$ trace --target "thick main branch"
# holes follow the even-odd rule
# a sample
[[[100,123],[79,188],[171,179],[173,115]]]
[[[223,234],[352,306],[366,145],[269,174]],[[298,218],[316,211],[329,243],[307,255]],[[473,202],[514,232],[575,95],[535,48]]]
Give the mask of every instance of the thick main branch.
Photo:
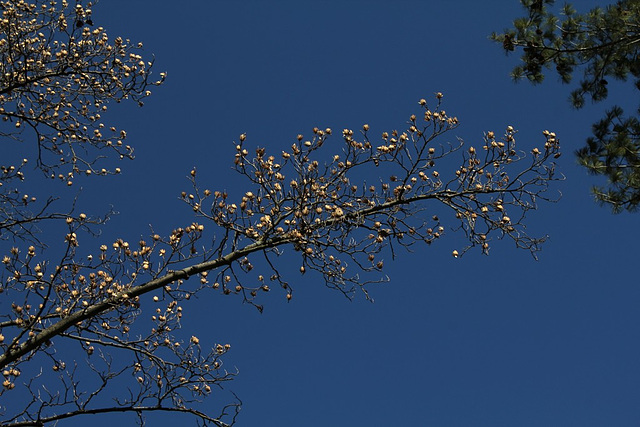
[[[13,349],[8,349],[0,358],[0,369],[39,347],[76,324],[111,310],[127,299],[133,298],[163,287],[178,280],[184,280],[194,275],[207,271],[213,270],[222,266],[229,265],[235,261],[251,253],[282,245],[291,242],[287,236],[274,237],[264,241],[256,241],[221,258],[193,265],[180,270],[171,271],[160,277],[129,289],[74,313],[62,319]]]

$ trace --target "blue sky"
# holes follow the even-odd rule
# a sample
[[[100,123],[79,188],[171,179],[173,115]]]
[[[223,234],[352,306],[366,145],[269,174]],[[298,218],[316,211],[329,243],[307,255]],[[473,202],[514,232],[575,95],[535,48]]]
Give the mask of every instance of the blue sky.
[[[190,210],[176,199],[189,185],[186,177],[193,166],[207,188],[245,191],[239,176],[231,171],[235,140],[246,131],[248,146],[264,146],[275,153],[289,146],[298,133],[310,134],[312,126],[356,129],[368,122],[376,132],[402,127],[410,114],[418,111],[417,100],[443,91],[446,110],[462,121],[454,134],[469,142],[479,141],[485,131],[516,127],[520,148],[529,149],[541,142],[543,129],[555,131],[565,149],[557,167],[567,178],[555,188],[564,195],[557,204],[543,204],[528,220],[531,235],[550,235],[537,261],[507,240],[494,245],[488,258],[473,250],[456,260],[450,252],[463,244],[463,237],[450,230],[445,239],[384,263],[391,282],[371,288],[374,305],[357,296],[353,302],[324,287],[319,276],[289,276],[296,295],[288,305],[279,291],[262,298],[266,308],[262,315],[236,297],[209,293],[185,307],[184,335],[197,335],[202,341],[231,343],[226,367],[237,367],[241,374],[229,386],[244,402],[238,426],[568,426],[637,425],[640,421],[640,327],[638,321],[637,214],[614,215],[593,203],[588,187],[597,182],[577,166],[571,151],[580,147],[606,106],[599,104],[572,111],[567,101],[570,87],[561,86],[553,74],[544,85],[514,84],[508,75],[518,56],[507,57],[487,36],[506,27],[522,12],[517,1],[231,1],[102,0],[94,8],[94,21],[113,37],[120,35],[144,42],[146,53],[156,55],[155,69],[169,75],[142,109],[125,104],[112,108],[112,119],[126,129],[137,159],[120,165],[124,172],[115,178],[82,180],[82,203],[98,211],[112,205],[121,213],[104,229],[104,240],[118,235],[133,241],[152,227],[164,232],[192,221]],[[623,85],[614,85],[610,100],[633,109],[638,101],[627,96]],[[90,418],[96,427],[128,418]],[[281,263],[296,263],[295,254],[284,255]],[[581,9],[599,2],[581,1],[576,5]],[[149,418],[152,426],[169,419]]]

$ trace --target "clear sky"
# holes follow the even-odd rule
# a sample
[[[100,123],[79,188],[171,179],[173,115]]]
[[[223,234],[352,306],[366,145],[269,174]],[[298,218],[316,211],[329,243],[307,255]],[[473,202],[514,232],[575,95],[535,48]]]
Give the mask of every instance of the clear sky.
[[[446,110],[462,122],[452,135],[477,144],[487,130],[500,131],[510,124],[519,130],[518,143],[526,151],[541,143],[543,129],[555,131],[565,149],[557,167],[567,178],[555,188],[564,195],[557,204],[543,204],[528,220],[531,235],[550,235],[537,261],[507,240],[494,244],[489,257],[474,250],[455,260],[451,254],[465,239],[451,230],[437,243],[384,261],[391,282],[370,288],[373,305],[358,294],[353,302],[324,286],[319,276],[288,277],[296,292],[290,304],[279,291],[263,297],[263,315],[237,298],[210,292],[185,306],[184,336],[197,335],[201,341],[231,343],[225,364],[241,374],[227,386],[244,402],[238,426],[637,426],[640,422],[640,345],[638,257],[638,214],[613,215],[593,202],[588,188],[597,182],[577,166],[572,151],[580,147],[607,105],[590,105],[577,112],[567,102],[570,87],[561,86],[553,74],[540,86],[512,82],[507,74],[518,59],[487,39],[490,33],[507,27],[522,12],[517,0],[403,1],[235,1],[101,0],[94,8],[93,20],[113,37],[121,35],[144,43],[146,52],[156,56],[156,71],[167,71],[168,78],[141,109],[129,105],[113,106],[112,118],[125,128],[136,151],[136,161],[121,164],[124,173],[113,178],[84,180],[82,202],[98,211],[112,205],[121,213],[104,230],[104,241],[118,235],[133,241],[153,228],[165,232],[192,222],[191,211],[176,197],[190,186],[186,177],[194,165],[205,187],[240,192],[245,188],[231,169],[237,135],[247,132],[247,146],[264,146],[275,153],[289,146],[298,133],[310,134],[312,126],[356,129],[368,122],[376,132],[403,127],[409,115],[418,111],[417,100],[442,91]],[[610,100],[634,109],[637,99],[629,99],[623,85],[614,85]],[[134,420],[115,416],[75,420],[76,425],[89,421],[96,427]],[[191,425],[192,418],[149,418],[151,426],[179,422]],[[299,262],[293,253],[279,259],[283,264]],[[598,2],[576,1],[579,10]]]

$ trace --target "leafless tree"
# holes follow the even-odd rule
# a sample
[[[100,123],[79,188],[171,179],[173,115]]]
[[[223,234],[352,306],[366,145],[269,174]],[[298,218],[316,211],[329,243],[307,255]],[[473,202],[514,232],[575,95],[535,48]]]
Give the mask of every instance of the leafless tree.
[[[222,295],[234,295],[262,310],[260,295],[278,287],[286,299],[292,299],[295,282],[288,282],[278,260],[288,247],[299,253],[299,274],[316,271],[326,284],[351,298],[359,290],[369,299],[369,284],[385,280],[383,256],[395,256],[400,249],[437,242],[450,229],[465,235],[466,243],[451,253],[455,258],[474,247],[487,254],[494,241],[505,238],[535,255],[544,239],[528,237],[525,227],[526,214],[548,198],[549,184],[558,179],[552,160],[560,155],[558,138],[545,130],[540,145],[526,153],[516,147],[515,131],[510,125],[501,137],[488,130],[477,148],[445,140],[459,120],[442,109],[440,92],[431,103],[420,99],[420,114],[411,115],[404,129],[371,136],[368,124],[359,131],[342,130],[340,147],[325,153],[332,130],[315,128],[310,138],[299,135],[287,150],[273,155],[263,148],[248,149],[244,133],[237,141],[234,166],[247,191],[237,198],[201,185],[195,168],[190,172],[191,189],[181,195],[195,217],[165,237],[153,232],[149,238],[132,244],[122,239],[102,245],[93,237],[105,219],[77,212],[73,206],[63,213],[52,213],[49,200],[43,207],[10,186],[24,183],[24,165],[3,168],[0,237],[13,240],[3,249],[0,291],[0,368],[4,377],[0,398],[2,425],[43,425],[86,414],[133,413],[143,425],[145,414],[160,411],[191,414],[201,425],[234,425],[241,403],[237,396],[223,396],[223,386],[237,374],[224,366],[222,358],[231,349],[228,344],[211,344],[210,338],[178,333],[188,300],[205,289],[217,289]],[[6,138],[19,138],[25,128],[33,130],[38,146],[37,167],[70,185],[77,174],[107,175],[113,172],[97,167],[95,150],[108,149],[122,157],[131,157],[132,149],[121,142],[126,134],[113,128],[106,132],[99,117],[107,102],[129,98],[138,101],[148,95],[149,77],[151,64],[143,61],[129,41],[109,40],[103,29],[92,29],[90,5],[70,7],[64,2],[6,1],[1,4],[3,15],[1,112],[12,129],[3,133]],[[34,227],[46,220],[61,222],[66,229],[63,247],[44,248]],[[203,410],[199,402],[208,397],[221,403],[216,413]]]

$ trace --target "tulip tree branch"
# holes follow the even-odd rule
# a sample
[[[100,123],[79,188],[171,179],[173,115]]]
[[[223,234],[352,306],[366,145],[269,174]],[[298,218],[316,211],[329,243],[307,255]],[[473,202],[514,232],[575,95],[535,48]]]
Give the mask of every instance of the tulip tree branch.
[[[112,211],[100,216],[82,213],[76,197],[54,196],[42,202],[33,195],[34,178],[27,174],[27,165],[35,165],[47,178],[71,187],[82,176],[107,176],[121,172],[112,158],[133,159],[133,148],[125,143],[126,131],[104,121],[109,103],[131,100],[140,105],[165,78],[151,79],[154,61],[142,59],[142,44],[108,36],[105,29],[95,24],[91,1],[10,0],[0,3],[0,134],[8,143],[33,141],[32,147],[0,168],[0,241],[12,243],[0,249],[0,367],[2,374],[0,424],[9,426],[44,425],[87,415],[131,412],[142,426],[145,415],[157,412],[189,414],[201,425],[233,426],[242,402],[225,385],[239,373],[226,367],[224,360],[232,346],[180,331],[190,298],[238,297],[262,312],[270,288],[280,288],[285,299],[292,300],[296,276],[316,272],[326,285],[352,299],[358,289],[370,301],[373,285],[390,279],[384,274],[385,259],[396,257],[400,250],[439,243],[450,230],[460,235],[451,254],[457,258],[476,246],[484,255],[502,238],[535,255],[544,239],[527,235],[526,217],[542,201],[554,201],[546,192],[557,177],[553,161],[561,154],[557,137],[545,130],[539,147],[516,148],[516,131],[509,125],[502,136],[487,130],[477,145],[465,146],[461,139],[445,140],[458,125],[458,119],[444,110],[440,92],[431,103],[421,98],[419,114],[410,116],[404,130],[383,132],[376,138],[367,124],[358,132],[345,128],[341,134],[342,144],[328,144],[332,130],[315,128],[308,139],[299,134],[285,150],[269,154],[266,147],[248,148],[246,135],[241,135],[235,149],[234,168],[244,186],[240,196],[206,189],[194,167],[189,176],[191,188],[180,196],[195,218],[164,236],[152,229],[150,239],[131,244],[121,237],[109,243],[95,244]],[[50,245],[43,235],[57,237]]]
[[[90,413],[171,411],[188,412],[204,424],[233,425],[240,402],[224,405],[220,417],[212,417],[200,409],[201,401],[212,394],[222,401],[223,385],[238,373],[225,370],[222,358],[230,349],[229,344],[215,344],[207,351],[195,335],[185,341],[178,334],[189,298],[216,289],[223,295],[237,295],[262,311],[261,297],[274,284],[283,289],[286,299],[292,300],[294,286],[284,278],[291,274],[319,273],[326,285],[351,298],[358,288],[370,300],[369,285],[387,280],[383,272],[385,255],[395,258],[397,250],[441,241],[448,229],[460,231],[467,241],[451,253],[456,258],[475,246],[487,255],[494,241],[506,238],[535,255],[544,239],[527,236],[525,228],[526,213],[537,208],[539,201],[554,201],[546,194],[550,183],[563,178],[556,176],[553,160],[560,155],[558,138],[552,132],[543,132],[544,140],[528,154],[516,148],[515,131],[510,125],[500,139],[493,131],[486,131],[479,147],[441,140],[458,125],[458,119],[441,108],[442,94],[437,94],[433,108],[420,99],[421,114],[410,116],[405,131],[383,132],[375,143],[368,124],[363,126],[359,137],[350,129],[343,130],[341,147],[326,155],[327,141],[333,131],[314,128],[310,140],[299,134],[290,148],[275,157],[259,146],[250,157],[244,133],[236,146],[234,165],[247,190],[234,202],[227,192],[202,189],[195,168],[190,175],[193,191],[181,193],[197,220],[165,237],[153,232],[150,240],[133,245],[122,239],[100,246],[97,255],[80,251],[80,240],[98,224],[86,216],[68,216],[65,254],[59,262],[49,262],[30,249],[13,248],[1,259],[5,267],[1,291],[12,298],[10,312],[0,317],[0,365],[4,373],[3,394],[23,392],[30,396],[23,408],[4,408],[4,425],[36,425]],[[300,254],[299,273],[282,271],[278,258],[288,253],[287,247]],[[97,396],[110,395],[116,403],[108,409],[100,405]],[[217,230],[211,244],[204,243],[210,224]],[[50,365],[52,371],[36,373],[32,367]],[[17,378],[25,374],[31,379],[21,386]],[[41,388],[59,391],[45,395],[38,392]],[[84,362],[78,358],[78,350],[87,356]]]

